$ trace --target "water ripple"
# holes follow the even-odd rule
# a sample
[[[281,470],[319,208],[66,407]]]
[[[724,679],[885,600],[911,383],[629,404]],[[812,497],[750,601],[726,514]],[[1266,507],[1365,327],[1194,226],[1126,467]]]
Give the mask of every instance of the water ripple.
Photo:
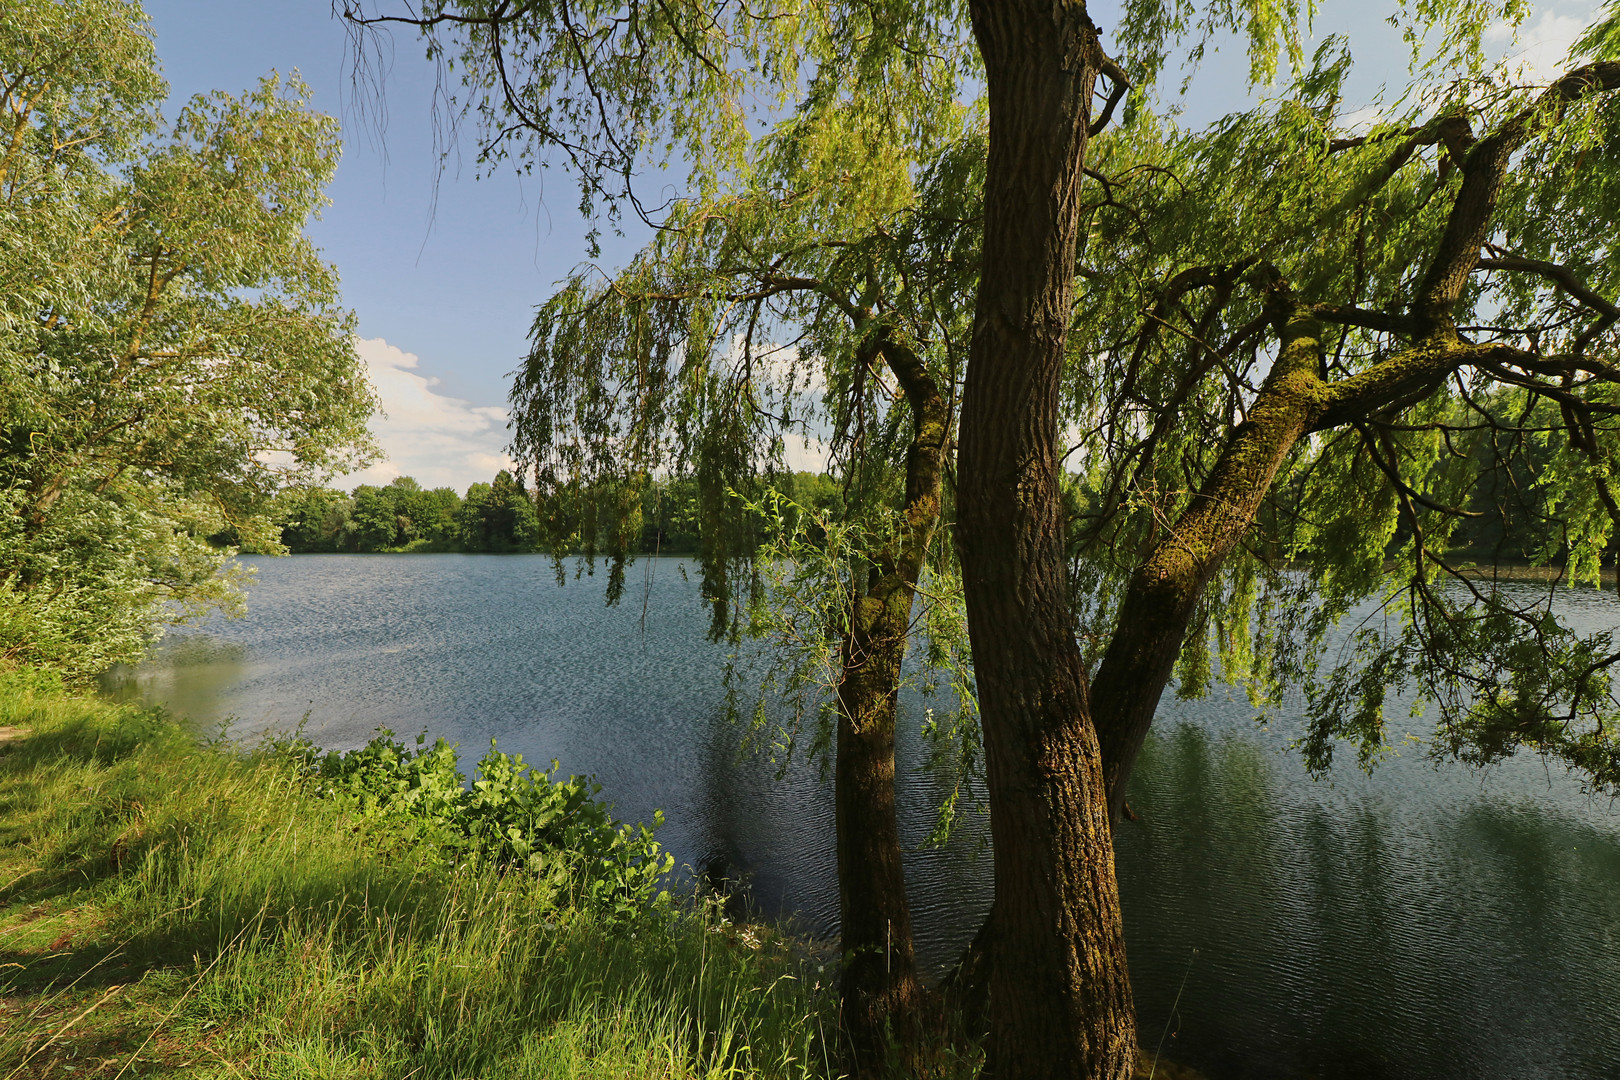
[[[1170,1055],[1219,1077],[1418,1078],[1614,1078],[1620,1071],[1620,817],[1532,759],[1515,759],[1485,774],[1433,766],[1412,752],[1367,777],[1346,768],[1316,783],[1285,750],[1298,718],[1259,729],[1242,697],[1219,694],[1200,702],[1166,702],[1133,780],[1130,799],[1141,820],[1121,827],[1116,846],[1131,963],[1145,1046],[1167,1029]],[[504,749],[600,778],[619,815],[635,821],[665,810],[664,839],[683,864],[718,863],[750,878],[759,903],[829,935],[837,925],[831,786],[801,760],[780,780],[771,764],[737,756],[737,733],[723,722],[719,678],[725,650],[703,639],[708,620],[678,559],[637,565],[624,604],[605,609],[603,577],[577,577],[559,590],[545,557],[440,556],[258,558],[248,617],[177,637],[137,677],[145,693],[206,721],[233,713],[239,738],[298,724],[328,747],[358,746],[381,724],[407,735],[423,729],[461,743],[469,764],[494,737]],[[906,864],[923,964],[938,970],[969,941],[990,901],[991,856],[977,816],[947,850],[912,850]],[[901,833],[912,848],[928,833],[942,786],[921,767],[920,698],[906,695],[898,744]],[[1564,610],[1590,626],[1615,623],[1620,603],[1606,595],[1570,592]]]

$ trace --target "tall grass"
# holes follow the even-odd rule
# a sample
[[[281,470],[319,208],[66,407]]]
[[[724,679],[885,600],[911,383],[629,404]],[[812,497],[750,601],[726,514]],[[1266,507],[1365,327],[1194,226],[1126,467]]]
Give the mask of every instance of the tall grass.
[[[287,757],[206,745],[161,713],[65,695],[46,680],[0,675],[0,725],[29,729],[0,746],[0,1077],[176,1074],[260,1077],[567,1078],[819,1077],[836,1075],[836,1002],[816,961],[769,928],[732,925],[710,904],[653,906],[629,919],[601,913],[532,875],[449,861],[399,822],[355,817],[310,792]]]

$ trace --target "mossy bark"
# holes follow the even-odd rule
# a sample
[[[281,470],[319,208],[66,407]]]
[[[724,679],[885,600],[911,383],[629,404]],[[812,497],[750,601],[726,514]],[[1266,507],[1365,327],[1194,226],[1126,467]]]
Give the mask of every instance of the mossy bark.
[[[843,1019],[852,1071],[861,1076],[886,1069],[893,1051],[907,1068],[916,1062],[923,1036],[924,992],[918,980],[896,814],[894,750],[898,692],[917,584],[940,516],[943,464],[949,433],[948,405],[919,358],[905,346],[880,335],[873,342],[906,394],[913,422],[900,531],[873,560],[863,594],[856,599],[843,649],[841,677],[837,692],[839,719],[836,752],[836,825],[843,963],[841,989]]]
[[[1235,429],[1215,466],[1193,500],[1132,575],[1119,612],[1117,626],[1091,685],[1091,707],[1107,782],[1110,814],[1117,822],[1124,802],[1125,786],[1186,635],[1198,601],[1222,562],[1246,533],[1280,467],[1327,407],[1328,388],[1321,378],[1321,325],[1306,308],[1293,302],[1279,282],[1273,304],[1282,349],[1246,420]]]

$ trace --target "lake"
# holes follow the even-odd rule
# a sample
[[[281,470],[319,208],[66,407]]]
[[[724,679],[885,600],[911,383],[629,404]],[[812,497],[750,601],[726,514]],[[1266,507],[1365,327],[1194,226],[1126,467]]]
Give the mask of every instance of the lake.
[[[1128,796],[1140,820],[1121,824],[1115,844],[1143,1047],[1224,1078],[1620,1078],[1620,807],[1584,796],[1572,780],[1525,755],[1486,772],[1430,764],[1419,746],[1406,749],[1367,778],[1347,763],[1326,780],[1312,781],[1286,745],[1297,729],[1287,716],[1263,728],[1241,694],[1221,691],[1200,702],[1164,701]],[[216,619],[174,634],[134,678],[140,694],[211,725],[229,716],[238,739],[299,725],[329,748],[357,747],[380,726],[459,741],[468,768],[489,744],[598,778],[620,817],[638,821],[661,807],[669,820],[658,834],[683,866],[723,866],[747,879],[757,904],[825,936],[837,932],[831,784],[802,759],[786,771],[738,752],[738,732],[725,722],[720,677],[727,650],[706,642],[695,574],[681,559],[643,560],[631,568],[624,602],[604,607],[605,575],[574,576],[560,589],[544,556],[329,556],[243,559],[258,570],[245,619]],[[938,972],[970,940],[992,897],[987,823],[975,811],[945,849],[918,849],[948,782],[927,770],[918,726],[928,701],[903,695],[898,797],[920,961]],[[1584,628],[1620,624],[1620,600],[1585,589],[1559,601]]]

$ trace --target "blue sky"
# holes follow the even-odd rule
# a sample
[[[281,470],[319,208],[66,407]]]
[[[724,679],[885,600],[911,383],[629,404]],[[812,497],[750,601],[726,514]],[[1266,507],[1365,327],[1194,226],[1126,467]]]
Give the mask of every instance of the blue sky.
[[[432,120],[433,69],[413,37],[397,32],[381,98],[354,98],[346,31],[332,16],[330,0],[145,0],[173,101],[215,88],[239,93],[269,71],[299,71],[314,93],[314,106],[343,122],[345,148],[325,213],[310,234],[342,274],[346,303],[358,313],[360,345],[388,414],[373,425],[387,459],[343,484],[410,474],[430,485],[465,486],[490,477],[504,463],[506,378],[523,353],[530,314],[556,283],[585,258],[585,225],[575,211],[576,187],[561,169],[525,178],[506,171],[475,181],[470,161],[439,164]],[[1316,22],[1316,35],[1348,33],[1358,62],[1352,91],[1370,99],[1380,83],[1404,75],[1406,55],[1396,33],[1381,20],[1392,3],[1324,0]],[[1547,0],[1538,4],[1515,42],[1503,31],[1490,38],[1496,51],[1520,55],[1538,72],[1551,72],[1596,6],[1594,0]],[[1201,122],[1241,106],[1246,98],[1242,49],[1231,45],[1209,57],[1185,101],[1185,121]],[[646,236],[628,228],[625,238],[606,237],[602,261],[608,267],[624,261]],[[1107,34],[1116,5],[1092,3],[1094,16]]]

